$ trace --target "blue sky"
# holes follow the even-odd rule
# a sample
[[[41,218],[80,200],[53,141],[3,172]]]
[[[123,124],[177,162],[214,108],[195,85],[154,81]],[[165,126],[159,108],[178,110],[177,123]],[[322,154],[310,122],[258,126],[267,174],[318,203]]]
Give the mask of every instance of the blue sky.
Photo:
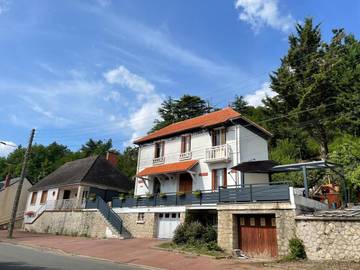
[[[195,1],[185,0],[86,0],[52,1],[0,0],[0,140],[16,145],[25,144],[31,128],[37,128],[35,142],[45,144],[55,141],[67,145],[72,149],[78,149],[88,138],[101,139],[112,138],[115,147],[121,149],[130,143],[132,139],[145,134],[157,116],[157,108],[167,96],[178,97],[184,94],[198,95],[208,100],[215,106],[224,107],[237,95],[244,95],[251,104],[259,105],[262,97],[273,94],[268,86],[268,74],[279,66],[280,58],[287,52],[287,36],[293,29],[294,22],[301,21],[307,16],[312,16],[316,22],[321,23],[324,40],[329,40],[333,28],[343,28],[359,37],[360,21],[360,1],[296,0],[289,1],[263,0],[199,0]],[[0,155],[5,155],[13,148],[0,145]]]

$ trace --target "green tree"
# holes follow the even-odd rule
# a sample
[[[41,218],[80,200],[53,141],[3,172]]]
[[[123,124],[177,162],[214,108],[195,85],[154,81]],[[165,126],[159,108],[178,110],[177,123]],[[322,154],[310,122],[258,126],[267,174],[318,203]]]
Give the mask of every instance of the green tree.
[[[320,147],[320,154],[322,158],[327,158],[328,154],[328,145],[332,137],[337,132],[333,122],[339,117],[340,108],[337,104],[339,95],[339,73],[338,64],[341,62],[345,36],[344,31],[334,31],[334,36],[329,45],[321,41],[320,25],[314,26],[312,19],[307,18],[303,25],[299,24],[296,27],[296,34],[289,37],[289,49],[287,55],[281,59],[281,66],[270,76],[271,80],[271,87],[278,95],[272,99],[268,98],[265,102],[268,115],[276,116],[289,115],[281,120],[276,124],[283,129],[282,133],[289,131],[289,134],[283,137],[296,136],[293,132],[299,129],[307,132],[311,137],[317,141]]]
[[[129,147],[125,148],[123,152],[119,154],[118,167],[129,179],[133,179],[136,173],[137,165],[138,151],[138,147],[134,147],[128,146]]]
[[[110,139],[106,141],[89,139],[81,148],[80,151],[84,156],[85,157],[87,157],[91,155],[101,155],[105,156],[108,151],[112,148],[112,140]]]
[[[197,96],[184,95],[178,99],[174,99],[170,97],[162,103],[160,108],[158,110],[161,119],[156,119],[154,122],[154,126],[150,132],[153,132],[173,123],[181,121],[195,117],[207,113],[211,112],[213,109],[206,101],[201,98]]]

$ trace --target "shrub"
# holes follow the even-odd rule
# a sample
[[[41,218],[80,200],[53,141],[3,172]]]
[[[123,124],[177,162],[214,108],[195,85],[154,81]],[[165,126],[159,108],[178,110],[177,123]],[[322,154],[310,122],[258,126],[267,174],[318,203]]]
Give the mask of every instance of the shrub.
[[[174,243],[179,245],[184,244],[187,242],[186,233],[185,234],[186,228],[186,223],[181,223],[183,224],[178,225],[174,233],[173,241]]]
[[[293,238],[289,240],[289,246],[290,252],[288,257],[291,261],[292,260],[306,259],[306,255],[305,248],[302,241],[298,238]]]
[[[167,196],[167,194],[163,192],[160,192],[159,195],[160,198],[166,198]]]
[[[203,240],[208,243],[209,242],[217,242],[217,233],[216,229],[212,226],[207,226],[206,225],[205,230],[203,237]]]
[[[201,198],[202,194],[203,193],[199,190],[197,190],[192,193],[194,194],[196,198]]]

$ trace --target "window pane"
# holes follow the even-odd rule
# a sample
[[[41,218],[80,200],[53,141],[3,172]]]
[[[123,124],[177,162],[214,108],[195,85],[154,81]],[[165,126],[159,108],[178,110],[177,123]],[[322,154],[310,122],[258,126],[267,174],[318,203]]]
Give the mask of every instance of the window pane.
[[[166,213],[165,216],[165,218],[169,218],[169,213]]]
[[[163,213],[160,213],[159,216],[161,218],[163,218]]]
[[[266,220],[263,216],[261,219],[260,217],[260,226],[265,227],[266,225]]]
[[[243,226],[245,225],[245,218],[244,217],[240,217],[240,225]]]
[[[255,226],[255,219],[256,218],[252,217],[250,219],[250,226]]]

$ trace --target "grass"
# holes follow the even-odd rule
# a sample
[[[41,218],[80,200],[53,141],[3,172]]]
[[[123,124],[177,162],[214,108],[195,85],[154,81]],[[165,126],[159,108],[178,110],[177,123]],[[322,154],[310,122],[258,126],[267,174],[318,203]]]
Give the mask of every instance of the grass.
[[[224,252],[220,251],[210,250],[205,247],[206,246],[194,245],[188,245],[190,244],[184,245],[178,245],[174,243],[170,242],[161,243],[158,247],[170,250],[174,250],[183,252],[187,252],[198,255],[204,255],[216,257],[223,257],[227,255]]]

